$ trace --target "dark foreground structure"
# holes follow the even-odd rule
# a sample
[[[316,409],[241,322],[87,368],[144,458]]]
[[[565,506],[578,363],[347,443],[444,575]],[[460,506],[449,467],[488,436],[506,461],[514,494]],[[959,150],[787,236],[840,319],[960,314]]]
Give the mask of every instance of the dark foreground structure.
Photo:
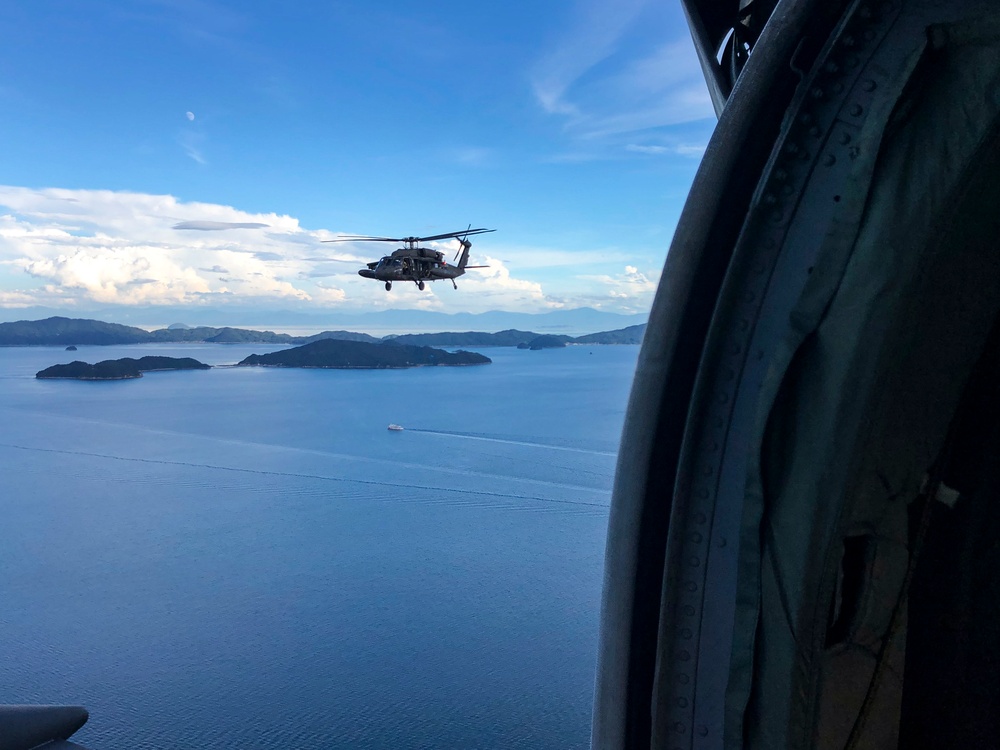
[[[644,340],[622,441],[609,530],[593,740],[594,748],[1000,748],[1000,327],[1000,16],[995,2],[868,0],[860,2],[683,0],[720,119],[677,228]]]
[[[675,234],[645,337],[623,436],[609,528],[592,746],[600,750],[756,748],[979,748],[1000,746],[1000,392],[1000,13],[994,0],[682,0],[720,119]],[[10,710],[0,716],[5,749],[29,748],[66,735],[86,717],[80,709]]]

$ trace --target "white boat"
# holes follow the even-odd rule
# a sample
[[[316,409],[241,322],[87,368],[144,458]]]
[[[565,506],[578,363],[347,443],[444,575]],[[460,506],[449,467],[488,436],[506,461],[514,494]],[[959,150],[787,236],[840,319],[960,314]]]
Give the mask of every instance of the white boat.
[[[404,427],[400,425],[392,423],[394,424],[388,424],[388,430],[395,431],[403,431]]]

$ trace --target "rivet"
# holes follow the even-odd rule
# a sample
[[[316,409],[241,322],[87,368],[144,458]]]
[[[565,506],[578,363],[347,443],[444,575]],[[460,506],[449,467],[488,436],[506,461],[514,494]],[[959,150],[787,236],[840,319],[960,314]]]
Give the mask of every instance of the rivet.
[[[689,581],[686,585],[686,589],[691,593],[697,592],[697,584],[693,581]]]
[[[839,140],[840,145],[847,145],[851,140],[851,134],[845,131],[840,134]]]
[[[695,613],[695,608],[690,605],[686,605],[683,609],[683,613],[687,616],[693,616]]]
[[[833,93],[840,94],[843,90],[843,86],[841,82],[836,82],[831,86]]]
[[[842,45],[849,48],[854,47],[856,42],[852,35],[846,35],[842,38],[841,43]]]
[[[836,162],[836,158],[831,153],[825,157],[824,161],[824,165],[828,167],[833,166]]]
[[[689,559],[689,565],[692,567],[697,567],[701,564],[700,558],[693,556]]]
[[[720,537],[718,541],[718,547],[723,548],[727,546],[727,539],[724,537]]]
[[[679,684],[688,684],[690,680],[689,676],[685,674],[681,674],[676,677]]]
[[[707,521],[705,514],[698,512],[694,517],[695,522],[699,524],[703,524]]]
[[[701,542],[702,538],[701,534],[697,532],[693,532],[690,536],[691,541],[696,544]]]
[[[701,725],[697,728],[698,734],[703,737],[708,736],[709,730],[707,726]]]
[[[859,104],[855,103],[855,104],[851,106],[849,112],[851,116],[857,117],[861,115],[863,111],[863,107]]]
[[[785,181],[788,176],[787,172],[783,169],[777,169],[774,173],[774,179],[778,181]]]
[[[680,651],[678,654],[678,659],[682,661],[690,661],[690,653],[687,651]]]
[[[679,722],[677,722],[674,726],[675,730],[679,733],[683,733],[686,729],[686,727],[683,723]]]
[[[813,99],[819,100],[823,98],[824,94],[823,89],[819,87],[815,87],[809,92]]]
[[[680,707],[683,708],[687,706],[688,702],[686,698],[681,697],[676,700],[676,704]]]
[[[867,92],[871,92],[875,90],[877,86],[876,81],[869,79],[863,82],[862,86],[863,90]]]
[[[813,137],[817,137],[821,134],[820,127],[814,125],[809,128],[809,134]]]

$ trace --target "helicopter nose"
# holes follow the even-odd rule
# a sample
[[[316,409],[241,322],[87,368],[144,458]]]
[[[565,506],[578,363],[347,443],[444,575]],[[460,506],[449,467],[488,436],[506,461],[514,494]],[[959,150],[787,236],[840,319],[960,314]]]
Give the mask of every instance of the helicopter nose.
[[[359,270],[358,273],[361,276],[367,278],[375,278],[375,274],[373,270],[365,268]]]

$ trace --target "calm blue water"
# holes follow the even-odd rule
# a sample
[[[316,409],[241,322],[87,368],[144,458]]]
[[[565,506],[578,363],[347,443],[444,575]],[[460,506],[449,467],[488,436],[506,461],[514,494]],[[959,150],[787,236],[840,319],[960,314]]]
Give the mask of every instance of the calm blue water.
[[[638,347],[579,347],[537,352],[489,348],[493,366],[399,371],[327,371],[248,368],[149,374],[140,380],[96,383],[34,380],[34,372],[57,362],[162,354],[221,364],[282,347],[205,345],[0,349],[0,695],[0,702],[81,703],[92,712],[77,741],[100,750],[127,748],[582,748],[588,745],[605,530],[614,459]],[[402,433],[385,430],[390,421],[407,426]]]

